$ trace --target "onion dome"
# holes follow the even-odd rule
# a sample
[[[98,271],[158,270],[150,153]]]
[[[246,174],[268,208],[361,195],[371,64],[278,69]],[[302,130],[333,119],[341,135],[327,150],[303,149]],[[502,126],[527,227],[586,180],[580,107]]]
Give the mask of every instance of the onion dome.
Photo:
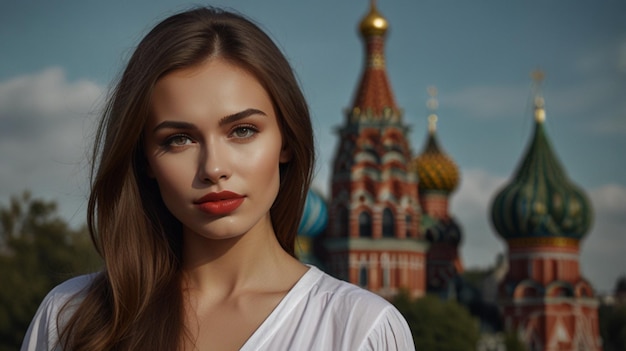
[[[306,199],[302,218],[298,228],[298,234],[303,236],[312,237],[316,236],[322,232],[326,227],[328,220],[328,215],[327,206],[323,198],[316,192],[309,189]]]
[[[493,202],[491,212],[493,224],[500,236],[507,240],[515,238],[543,238],[560,237],[579,241],[589,229],[592,221],[592,211],[591,204],[584,192],[569,180],[565,171],[553,151],[544,126],[545,114],[543,98],[536,94],[534,104],[535,126],[534,133],[526,152],[511,182],[498,192]],[[536,80],[541,81],[542,73],[536,73]]]
[[[411,167],[417,173],[419,180],[419,187],[420,191],[429,190],[441,191],[447,194],[453,191],[458,185],[460,176],[458,167],[452,159],[443,152],[436,138],[436,127],[437,117],[434,113],[429,116],[429,133],[427,141],[423,151],[420,155],[413,160]],[[428,102],[429,108],[433,110],[437,108],[436,89],[432,87],[428,89],[431,96]]]
[[[376,7],[375,0],[371,1],[370,11],[362,20],[359,27],[361,34],[366,37],[374,35],[381,36],[385,35],[388,28],[388,24],[386,19],[379,13]]]

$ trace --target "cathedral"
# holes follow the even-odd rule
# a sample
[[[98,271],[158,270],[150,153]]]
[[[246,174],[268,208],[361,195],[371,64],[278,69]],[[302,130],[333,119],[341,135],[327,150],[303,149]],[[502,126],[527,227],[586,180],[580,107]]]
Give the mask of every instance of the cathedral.
[[[445,153],[437,136],[437,90],[430,87],[428,130],[423,147],[417,154],[413,154],[402,109],[397,105],[386,70],[385,39],[389,24],[372,2],[359,27],[365,54],[364,66],[352,100],[337,131],[338,142],[332,164],[329,198],[325,199],[314,190],[309,191],[297,242],[298,255],[302,261],[317,265],[332,275],[360,286],[387,298],[393,298],[402,288],[415,299],[430,293],[451,299],[462,280],[463,266],[459,253],[462,236],[461,226],[449,211],[449,198],[459,184],[460,172],[453,159]],[[495,195],[490,211],[493,226],[508,247],[505,259],[508,269],[497,282],[497,306],[505,330],[517,333],[530,350],[601,350],[598,323],[597,303],[591,284],[581,276],[578,264],[580,241],[589,229],[592,218],[591,205],[584,192],[570,181],[552,148],[543,122],[545,118],[544,101],[540,93],[541,73],[536,73],[534,106],[535,130],[525,154],[509,183]]]

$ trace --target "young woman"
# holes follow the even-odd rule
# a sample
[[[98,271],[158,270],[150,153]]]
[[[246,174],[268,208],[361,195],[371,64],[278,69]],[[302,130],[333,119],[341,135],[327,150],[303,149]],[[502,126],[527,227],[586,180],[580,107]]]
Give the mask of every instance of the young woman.
[[[70,280],[51,291],[40,307],[23,342],[23,350],[409,350],[414,347],[406,322],[394,307],[374,294],[328,276],[316,268],[303,265],[294,257],[294,240],[310,180],[314,157],[312,128],[306,104],[288,62],[268,36],[253,23],[239,15],[210,8],[201,8],[171,16],[156,26],[138,45],[109,101],[96,138],[92,187],[88,208],[88,222],[93,241],[104,261],[103,272]]]

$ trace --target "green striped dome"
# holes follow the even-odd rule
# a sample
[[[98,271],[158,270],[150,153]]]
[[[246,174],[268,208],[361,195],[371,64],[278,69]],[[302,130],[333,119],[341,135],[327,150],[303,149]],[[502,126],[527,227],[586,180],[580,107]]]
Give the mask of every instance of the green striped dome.
[[[570,181],[552,149],[545,131],[544,123],[545,113],[543,109],[543,100],[537,100],[541,102],[535,109],[536,123],[533,137],[524,157],[511,182],[498,192],[492,204],[491,213],[493,225],[501,237],[505,239],[535,237],[566,237],[579,240],[586,234],[590,227],[592,220],[592,211],[591,204],[584,192]]]

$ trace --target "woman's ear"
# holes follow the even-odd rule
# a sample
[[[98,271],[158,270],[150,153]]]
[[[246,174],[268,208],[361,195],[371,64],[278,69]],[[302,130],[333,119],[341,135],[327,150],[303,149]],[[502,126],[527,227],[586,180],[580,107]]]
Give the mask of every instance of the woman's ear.
[[[293,155],[292,154],[291,148],[290,148],[285,144],[283,144],[280,155],[279,160],[280,163],[286,163],[290,161],[291,160]]]

